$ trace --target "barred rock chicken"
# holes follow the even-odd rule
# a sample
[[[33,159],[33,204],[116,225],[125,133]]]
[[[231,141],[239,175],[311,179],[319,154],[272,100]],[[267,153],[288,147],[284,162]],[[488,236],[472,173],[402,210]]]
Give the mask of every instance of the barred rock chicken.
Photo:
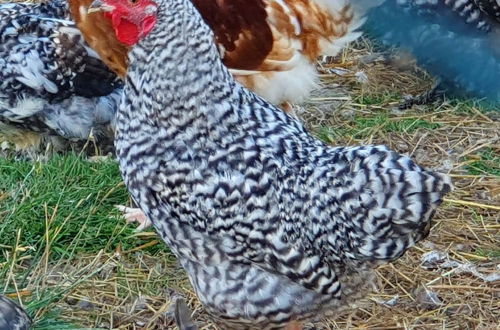
[[[237,83],[222,62],[211,31],[189,0],[96,0],[90,8],[105,11],[109,19],[125,23],[117,28],[117,33],[127,33],[138,41],[129,54],[129,65],[123,97],[117,114],[115,144],[122,174],[130,193],[183,266],[199,298],[207,310],[221,326],[231,329],[274,329],[281,328],[344,306],[366,294],[374,265],[398,259],[409,248],[428,234],[433,216],[444,195],[452,189],[450,179],[445,175],[425,170],[408,158],[381,146],[329,147],[307,133],[300,122]]]
[[[10,3],[0,4],[0,134],[12,139],[20,146],[37,145],[40,141],[55,136],[62,137],[69,140],[86,140],[92,131],[96,137],[103,135],[114,118],[123,83],[104,64],[97,55],[84,41],[79,30],[70,19],[67,3],[63,0],[55,0],[50,2],[38,3]]]
[[[500,102],[500,22],[500,11],[497,2],[488,0],[386,0],[383,5],[371,10],[368,15],[368,21],[365,27],[369,34],[391,46],[399,46],[405,48],[416,57],[417,62],[440,80],[439,89],[458,96],[471,96],[485,98],[494,102]]]
[[[0,330],[27,330],[30,328],[32,321],[31,319],[24,309],[22,308],[13,301],[2,295],[0,295]]]

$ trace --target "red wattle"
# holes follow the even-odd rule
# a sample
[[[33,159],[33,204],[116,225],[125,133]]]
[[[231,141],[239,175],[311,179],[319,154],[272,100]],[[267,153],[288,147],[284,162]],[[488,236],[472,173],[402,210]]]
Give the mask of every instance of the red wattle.
[[[149,16],[145,18],[142,24],[142,34],[145,35],[149,33],[154,27],[156,23],[157,20],[155,16]]]

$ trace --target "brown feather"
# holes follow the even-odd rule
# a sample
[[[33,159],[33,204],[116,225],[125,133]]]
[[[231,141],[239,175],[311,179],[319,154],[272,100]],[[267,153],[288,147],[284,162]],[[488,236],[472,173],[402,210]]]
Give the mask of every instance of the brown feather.
[[[88,44],[98,53],[104,63],[121,77],[125,77],[128,66],[128,54],[129,48],[117,40],[110,20],[104,17],[103,13],[95,12],[87,15],[87,10],[93,0],[69,0],[71,15],[79,28]]]
[[[225,51],[224,56],[224,61],[227,66],[231,68],[248,70],[257,68],[264,60],[272,48],[273,38],[271,30],[266,21],[267,15],[263,0],[192,0],[206,22],[214,32],[217,43],[223,46]]]
[[[321,46],[321,40],[331,42],[346,35],[353,21],[354,17],[351,7],[347,5],[340,10],[337,17],[333,17],[330,13],[319,6],[314,1],[301,0],[290,1],[290,4],[299,21],[302,28],[300,37],[303,47],[303,52],[311,61],[322,55],[324,51]]]

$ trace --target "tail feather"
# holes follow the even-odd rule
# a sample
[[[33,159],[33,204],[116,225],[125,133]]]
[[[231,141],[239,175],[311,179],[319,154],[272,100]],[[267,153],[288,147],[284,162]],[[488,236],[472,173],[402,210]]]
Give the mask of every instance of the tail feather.
[[[431,225],[431,221],[438,206],[442,203],[444,196],[452,190],[451,178],[444,174],[432,172],[418,166],[407,157],[389,151],[383,147],[376,147],[371,151],[363,150],[356,155],[364,157],[358,163],[354,162],[353,186],[358,190],[358,203],[347,203],[347,212],[352,215],[355,235],[350,239],[350,257],[357,259],[370,259],[393,260],[399,257],[410,247],[428,235]],[[367,152],[371,152],[370,156],[366,156]]]

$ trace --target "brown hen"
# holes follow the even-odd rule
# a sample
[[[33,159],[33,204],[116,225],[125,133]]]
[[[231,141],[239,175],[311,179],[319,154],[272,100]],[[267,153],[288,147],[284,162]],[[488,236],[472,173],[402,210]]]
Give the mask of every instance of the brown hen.
[[[96,12],[89,15],[87,10],[93,0],[68,0],[70,10],[72,17],[84,36],[86,41],[93,49],[97,51],[102,61],[122,78],[125,76],[128,64],[128,55],[129,48],[117,40],[116,36],[113,32],[113,28],[110,20],[105,18],[103,12]]]

